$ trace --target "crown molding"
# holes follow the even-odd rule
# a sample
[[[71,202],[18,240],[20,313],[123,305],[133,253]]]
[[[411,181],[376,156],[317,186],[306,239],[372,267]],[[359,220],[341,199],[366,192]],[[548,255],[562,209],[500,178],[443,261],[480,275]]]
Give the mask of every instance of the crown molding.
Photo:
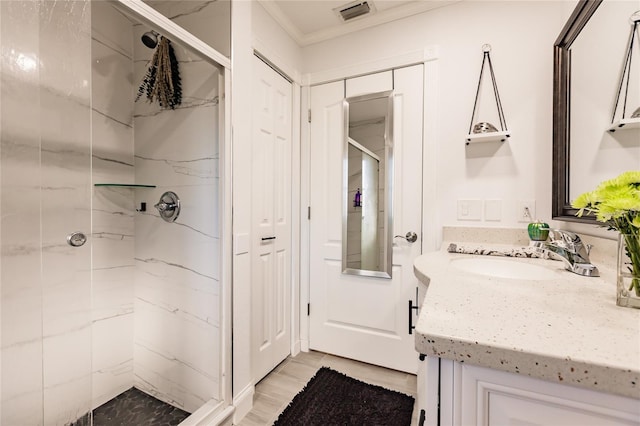
[[[297,27],[282,11],[275,1],[271,0],[257,0],[299,46],[303,47],[359,31],[364,29],[383,24],[442,7],[457,3],[463,0],[419,1],[376,12],[363,19],[356,19],[350,22],[340,24],[332,27],[306,34],[303,34]]]

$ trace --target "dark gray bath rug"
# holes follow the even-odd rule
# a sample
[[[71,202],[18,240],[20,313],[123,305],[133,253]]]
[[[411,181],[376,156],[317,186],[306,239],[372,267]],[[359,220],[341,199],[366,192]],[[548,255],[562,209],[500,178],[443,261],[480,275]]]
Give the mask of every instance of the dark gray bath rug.
[[[410,425],[414,402],[414,398],[405,394],[362,382],[326,367],[322,367],[299,394],[298,393],[274,423],[274,426],[352,425],[383,426],[395,426]]]

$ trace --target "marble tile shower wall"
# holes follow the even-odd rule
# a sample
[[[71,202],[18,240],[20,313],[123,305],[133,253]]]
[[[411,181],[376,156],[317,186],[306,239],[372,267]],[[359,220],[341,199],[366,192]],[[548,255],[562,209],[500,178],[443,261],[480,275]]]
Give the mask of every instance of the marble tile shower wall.
[[[220,257],[218,192],[219,188],[218,157],[218,72],[212,65],[173,43],[179,61],[182,84],[182,105],[173,110],[160,110],[158,106],[141,101],[136,103],[134,112],[135,178],[137,183],[158,185],[156,189],[135,192],[136,204],[147,202],[148,212],[135,215],[135,246],[136,278],[134,313],[135,321],[134,350],[134,381],[137,388],[191,413],[210,399],[219,399],[220,341],[220,306],[219,299]],[[176,222],[168,223],[160,219],[153,206],[164,191],[175,191],[180,198],[182,210]],[[134,54],[135,82],[141,81],[153,51],[137,41],[148,28],[137,24],[134,28]],[[199,15],[207,10],[197,2],[181,2],[184,11],[175,11],[178,2],[167,2],[186,28],[189,19],[200,22],[206,19]]]
[[[90,246],[73,248],[65,243],[66,235],[72,231],[90,232],[90,78],[90,1],[52,2],[3,2],[0,6],[2,52],[0,73],[1,83],[0,109],[1,237],[0,277],[1,331],[1,425],[43,424],[65,424],[90,410],[91,381],[91,317]]]
[[[95,187],[93,192],[92,225],[93,345],[92,349],[93,365],[93,409],[133,386],[134,274],[135,266],[134,189],[114,187]],[[129,184],[135,182],[134,163],[133,101],[134,97],[133,62],[133,26],[131,21],[107,2],[93,2],[92,17],[92,173],[93,183],[108,183]]]

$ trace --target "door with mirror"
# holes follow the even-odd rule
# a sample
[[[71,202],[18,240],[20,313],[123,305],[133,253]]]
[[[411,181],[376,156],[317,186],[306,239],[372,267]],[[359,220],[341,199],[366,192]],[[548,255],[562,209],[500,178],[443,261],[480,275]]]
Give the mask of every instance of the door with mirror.
[[[310,348],[332,354],[411,373],[417,371],[417,359],[411,327],[417,316],[415,309],[408,309],[409,303],[415,305],[418,282],[413,273],[413,261],[422,250],[416,236],[421,234],[423,79],[423,65],[410,67],[312,87],[311,94],[312,121],[311,130],[310,321]]]

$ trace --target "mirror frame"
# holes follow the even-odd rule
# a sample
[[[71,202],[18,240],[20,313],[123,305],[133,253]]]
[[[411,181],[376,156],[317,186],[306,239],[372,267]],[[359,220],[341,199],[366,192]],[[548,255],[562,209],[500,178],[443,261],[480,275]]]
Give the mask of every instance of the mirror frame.
[[[554,44],[553,107],[553,148],[552,167],[553,171],[552,182],[553,191],[552,196],[552,218],[558,220],[587,223],[596,223],[595,217],[591,215],[580,217],[575,216],[578,210],[571,207],[569,198],[570,145],[571,63],[571,54],[570,47],[584,28],[603,0],[580,0]]]
[[[342,274],[392,279],[393,231],[393,187],[394,175],[393,146],[393,90],[385,91],[351,97],[343,99],[343,183],[342,190],[343,194],[342,237]],[[387,111],[385,119],[385,130],[384,134],[385,144],[385,197],[384,201],[386,221],[386,231],[383,236],[387,250],[385,258],[384,270],[380,271],[347,268],[347,230],[349,203],[348,182],[349,178],[348,174],[349,122],[349,107],[350,103],[360,102],[387,97]]]

